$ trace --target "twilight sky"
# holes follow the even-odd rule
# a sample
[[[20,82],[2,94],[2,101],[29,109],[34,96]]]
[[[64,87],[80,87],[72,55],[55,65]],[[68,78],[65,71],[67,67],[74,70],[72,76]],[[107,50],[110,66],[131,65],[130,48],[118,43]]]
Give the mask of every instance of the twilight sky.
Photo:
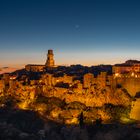
[[[54,49],[56,64],[60,65],[61,64],[81,64],[86,65],[107,64],[111,64],[123,62],[127,59],[140,59],[140,0],[0,0],[0,67],[6,66],[19,67],[23,66],[29,63],[44,64],[46,60],[46,54],[48,49]]]

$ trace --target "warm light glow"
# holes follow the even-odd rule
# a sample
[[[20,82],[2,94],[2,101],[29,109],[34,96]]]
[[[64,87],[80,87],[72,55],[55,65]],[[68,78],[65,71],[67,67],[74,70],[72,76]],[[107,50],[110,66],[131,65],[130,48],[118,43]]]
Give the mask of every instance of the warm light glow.
[[[132,72],[131,75],[133,78],[135,76],[134,72]]]
[[[120,77],[120,74],[119,73],[115,73],[115,77]]]
[[[11,75],[10,80],[14,80],[18,77],[16,76],[12,76]]]

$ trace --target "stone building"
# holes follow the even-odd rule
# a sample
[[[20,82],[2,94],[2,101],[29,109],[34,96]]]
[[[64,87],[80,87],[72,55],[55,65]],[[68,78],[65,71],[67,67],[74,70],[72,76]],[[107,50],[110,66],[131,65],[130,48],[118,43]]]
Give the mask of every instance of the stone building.
[[[105,87],[107,83],[106,84],[107,77],[107,73],[105,72],[101,72],[97,77],[97,83],[98,83],[103,87]]]
[[[69,76],[65,74],[61,77],[62,76],[57,77],[53,77],[53,81],[54,85],[58,83],[65,83],[72,84],[73,82],[73,76]]]
[[[4,80],[0,80],[0,93],[4,93],[3,92],[5,88],[5,81]]]
[[[36,72],[40,72],[44,70],[45,66],[46,65],[37,65],[29,64],[25,66],[25,69],[28,71]]]
[[[134,100],[132,103],[131,109],[132,108],[130,113],[130,117],[131,119],[140,120],[140,98],[137,98],[135,102]]]
[[[53,75],[51,74],[46,74],[42,75],[42,80],[45,85],[49,86],[53,86]]]
[[[91,84],[92,86],[94,75],[92,73],[88,73],[84,75],[83,80],[83,87],[86,88],[90,88]]]
[[[54,67],[55,63],[54,61],[54,57],[53,50],[48,50],[47,59],[45,66],[48,67]]]
[[[30,64],[29,64],[25,66],[26,71],[37,72],[43,72],[45,68],[49,68],[54,67],[54,57],[53,50],[48,50],[47,59],[45,65]]]
[[[131,73],[129,77],[129,74],[126,76],[121,75],[120,77],[115,77],[114,79],[114,83],[116,83],[116,87],[118,85],[120,85],[127,90],[130,95],[134,97],[138,91],[139,93],[140,91],[140,85],[139,87],[140,83],[140,77],[131,76]]]
[[[136,73],[140,72],[140,61],[136,60],[127,60],[126,62],[121,64],[117,64],[112,67],[112,73],[115,74],[121,74],[133,72],[137,72]]]

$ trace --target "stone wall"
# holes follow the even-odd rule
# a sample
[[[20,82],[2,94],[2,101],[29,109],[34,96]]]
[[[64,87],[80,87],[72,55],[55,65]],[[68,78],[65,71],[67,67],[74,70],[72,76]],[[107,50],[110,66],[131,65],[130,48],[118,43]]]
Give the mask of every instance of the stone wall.
[[[5,84],[4,80],[0,80],[0,93],[3,93],[5,88]]]
[[[26,65],[25,67],[26,71],[39,72],[44,70],[45,65]]]
[[[132,106],[131,109],[132,107],[130,114],[130,118],[137,120],[140,120],[140,99],[135,99],[137,100],[132,102]]]
[[[135,96],[137,92],[140,92],[140,78],[138,77],[139,78],[131,77],[120,77],[113,80],[117,81],[116,82],[116,84],[120,84],[121,85],[126,89],[131,96]]]

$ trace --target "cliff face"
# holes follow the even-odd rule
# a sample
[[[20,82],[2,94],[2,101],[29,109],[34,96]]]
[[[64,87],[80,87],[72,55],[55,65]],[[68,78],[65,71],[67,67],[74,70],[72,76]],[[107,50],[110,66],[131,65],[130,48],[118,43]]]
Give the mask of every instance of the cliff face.
[[[112,89],[111,86],[106,86],[99,83],[91,86],[87,88],[83,88],[79,82],[79,80],[76,84],[76,86],[68,87],[68,88],[45,85],[39,84],[40,82],[39,81],[33,82],[32,81],[30,85],[21,83],[15,81],[15,83],[11,83],[11,85],[3,92],[3,96],[1,93],[1,98],[5,96],[9,96],[13,98],[14,99],[18,100],[18,102],[16,102],[14,106],[21,109],[28,110],[33,110],[38,112],[41,116],[45,117],[45,119],[49,119],[54,120],[59,122],[60,121],[67,124],[78,124],[79,122],[78,117],[82,111],[83,113],[85,122],[89,122],[91,123],[97,119],[100,118],[105,121],[106,120],[113,120],[118,115],[117,119],[120,118],[123,113],[123,111],[117,114],[118,110],[122,110],[126,111],[129,110],[129,106],[131,105],[131,98],[127,91],[125,89],[121,88]],[[112,115],[111,112],[115,112]],[[129,115],[128,111],[126,114]],[[107,105],[112,105],[110,106],[105,106]],[[118,106],[120,108],[115,108]],[[116,114],[115,116],[113,115]]]
[[[127,91],[122,87],[114,87],[113,89],[113,83],[111,86],[111,82],[107,85],[105,78],[106,77],[105,73],[100,74],[97,78],[94,78],[92,74],[85,74],[83,84],[79,81],[73,81],[67,76],[66,75],[62,78],[56,78],[51,75],[46,74],[48,75],[43,76],[43,79],[37,80],[30,80],[30,82],[23,81],[11,80],[10,79],[9,84],[4,85],[5,83],[6,82],[1,81],[1,94],[7,94],[15,97],[23,101],[27,100],[31,101],[31,102],[35,100],[38,95],[42,95],[48,97],[56,97],[60,99],[65,100],[67,104],[68,103],[76,101],[80,102],[86,105],[86,106],[95,107],[99,107],[104,105],[105,104],[121,105],[125,106],[129,106],[131,103],[131,97]],[[69,80],[69,83],[65,83],[63,82],[68,82]],[[65,78],[64,79],[64,80],[61,79]],[[90,77],[91,79],[88,78]]]
[[[140,120],[140,98],[137,98],[135,102],[134,100],[132,103],[132,108],[130,114],[130,118],[137,120]]]
[[[122,88],[118,89],[115,90],[115,92],[108,87],[104,87],[104,88],[94,90],[94,92],[90,89],[83,89],[81,93],[75,92],[74,93],[75,89],[71,90],[71,93],[68,89],[60,88],[55,88],[47,89],[45,92],[45,96],[50,97],[54,96],[59,98],[62,99],[66,99],[64,100],[68,103],[75,101],[77,101],[83,103],[87,106],[96,107],[102,106],[107,103],[110,103],[116,105],[122,105],[127,106],[131,104],[131,98],[127,92],[127,91]]]
[[[136,94],[136,93],[140,91],[140,85],[139,87],[140,83],[140,78],[138,77],[122,77],[114,79],[116,80],[116,83],[122,85],[126,90],[127,88],[127,92],[128,91],[130,95],[134,97]]]
[[[37,111],[41,115],[46,118],[52,119],[64,122],[68,124],[74,123],[75,124],[79,123],[78,117],[82,111],[86,122],[90,122],[94,121],[99,118],[103,120],[114,119],[117,115],[117,119],[124,113],[119,110],[127,111],[124,114],[128,114],[131,103],[131,97],[127,91],[123,87],[119,86],[117,88],[117,82],[113,82],[117,79],[114,80],[113,77],[109,76],[108,77],[106,73],[102,73],[96,77],[91,74],[85,74],[82,80],[75,80],[75,77],[67,76],[67,75],[56,77],[51,74],[43,74],[39,76],[40,78],[36,80],[32,80],[26,75],[20,77],[20,80],[14,79],[11,80],[10,77],[6,76],[6,80],[3,79],[0,84],[1,90],[0,89],[2,99],[6,96],[11,97],[14,99],[18,100],[18,102],[14,102],[14,107],[27,110],[32,110]],[[111,114],[112,111],[115,114]],[[118,115],[117,112],[121,112]],[[42,98],[39,97],[42,96]]]

